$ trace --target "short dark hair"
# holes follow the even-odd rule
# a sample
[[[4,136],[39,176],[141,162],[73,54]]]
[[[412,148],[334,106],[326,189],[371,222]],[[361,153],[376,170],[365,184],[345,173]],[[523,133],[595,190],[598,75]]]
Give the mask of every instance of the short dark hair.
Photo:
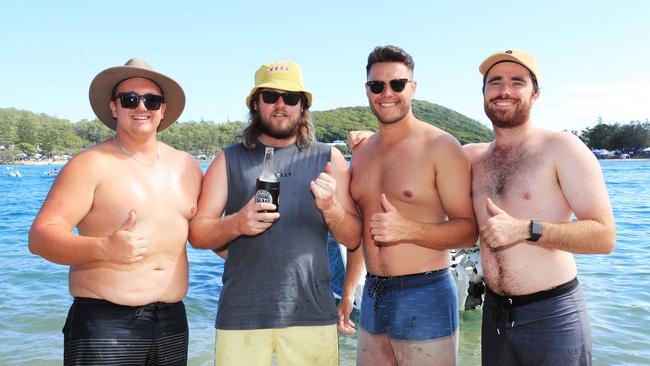
[[[392,45],[385,46],[379,46],[375,47],[368,57],[366,69],[368,76],[373,65],[377,63],[388,62],[397,62],[402,63],[408,67],[412,72],[414,69],[414,62],[411,56],[407,52],[400,48]]]

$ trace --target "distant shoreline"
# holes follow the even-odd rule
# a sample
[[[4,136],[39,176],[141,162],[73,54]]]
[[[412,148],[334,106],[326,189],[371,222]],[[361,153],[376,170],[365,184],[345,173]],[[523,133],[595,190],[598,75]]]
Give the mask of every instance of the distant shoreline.
[[[64,165],[68,162],[65,160],[22,160],[20,161],[6,162],[0,163],[0,164],[5,165],[21,165],[36,166],[53,165],[62,166],[60,165]]]

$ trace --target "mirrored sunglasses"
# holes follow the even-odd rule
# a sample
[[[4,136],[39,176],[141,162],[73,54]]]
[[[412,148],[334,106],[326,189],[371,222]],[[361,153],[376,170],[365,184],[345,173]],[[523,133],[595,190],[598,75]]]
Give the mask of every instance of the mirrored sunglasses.
[[[267,104],[275,104],[281,96],[286,105],[290,106],[294,106],[298,104],[302,97],[302,93],[292,92],[288,92],[282,93],[274,91],[265,90],[261,92],[263,102]]]
[[[143,100],[145,108],[148,110],[160,110],[161,105],[164,101],[164,97],[160,95],[148,94],[140,95],[134,92],[126,92],[122,93],[118,93],[113,99],[118,98],[120,99],[120,103],[123,108],[132,109],[136,109],[139,103],[139,100]]]
[[[394,79],[389,81],[390,88],[395,92],[398,93],[402,92],[405,88],[406,84],[412,80],[404,78],[400,79]],[[371,92],[375,94],[379,94],[383,92],[386,82],[378,80],[374,80],[372,81],[368,81],[366,84],[369,88]]]

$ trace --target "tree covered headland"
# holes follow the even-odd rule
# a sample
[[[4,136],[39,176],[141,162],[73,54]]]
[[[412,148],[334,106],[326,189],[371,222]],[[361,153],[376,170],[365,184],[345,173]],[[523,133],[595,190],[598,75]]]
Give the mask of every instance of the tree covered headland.
[[[97,120],[83,120],[73,124],[68,120],[22,110],[0,108],[0,146],[14,147],[15,152],[30,155],[38,153],[45,156],[62,155],[73,155],[83,149],[113,137],[114,132]],[[212,156],[228,145],[236,142],[247,122],[216,123],[209,121],[187,121],[174,124],[159,135],[160,140],[178,149],[185,150],[196,156]],[[368,107],[351,107],[312,112],[318,141],[329,142],[346,139],[350,130],[378,130],[377,121]],[[413,100],[413,113],[422,120],[439,127],[457,137],[462,143],[488,141],[493,138],[492,132],[482,124],[450,109],[424,101]]]
[[[47,156],[62,155],[73,155],[83,149],[103,141],[112,137],[114,133],[97,120],[83,120],[73,124],[68,120],[22,110],[0,108],[0,145],[6,148],[0,152],[0,160],[11,161],[11,157],[19,153],[24,153],[30,156],[37,153]],[[223,123],[215,123],[211,121],[185,121],[173,125],[160,134],[160,140],[178,149],[185,150],[196,156],[213,156],[226,146],[236,141],[247,122],[240,121]],[[626,150],[635,150],[650,146],[650,122],[633,121],[627,124],[605,124],[600,118],[597,124],[580,132],[574,131],[591,149]],[[452,134],[463,144],[475,142],[487,142],[493,139],[492,131],[480,123],[450,109],[425,101],[413,100],[412,105],[415,116]],[[347,107],[324,111],[312,111],[318,141],[324,142],[345,141],[350,130],[378,130],[378,123],[368,107]],[[342,147],[343,153],[350,153],[346,147]]]

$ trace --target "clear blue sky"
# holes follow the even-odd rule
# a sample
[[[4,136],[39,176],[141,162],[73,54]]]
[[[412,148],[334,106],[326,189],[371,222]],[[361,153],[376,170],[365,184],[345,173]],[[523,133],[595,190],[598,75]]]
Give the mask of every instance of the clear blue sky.
[[[292,60],[302,65],[306,86],[314,95],[313,111],[341,107],[367,105],[364,88],[366,55],[377,45],[393,44],[404,48],[415,60],[415,78],[418,82],[417,98],[442,105],[489,125],[482,108],[481,77],[477,69],[483,59],[497,50],[514,47],[526,49],[536,54],[543,76],[542,95],[533,109],[534,124],[555,130],[580,129],[593,125],[600,115],[606,122],[626,122],[650,118],[650,1],[543,1],[530,3],[510,1],[284,1],[47,1],[3,1],[0,13],[0,107],[24,109],[76,121],[95,118],[88,101],[88,87],[93,77],[103,69],[123,64],[131,57],[142,57],[156,69],[173,77],[183,86],[187,96],[187,106],[180,120],[247,120],[244,98],[252,86],[254,71],[263,63],[280,60]]]

